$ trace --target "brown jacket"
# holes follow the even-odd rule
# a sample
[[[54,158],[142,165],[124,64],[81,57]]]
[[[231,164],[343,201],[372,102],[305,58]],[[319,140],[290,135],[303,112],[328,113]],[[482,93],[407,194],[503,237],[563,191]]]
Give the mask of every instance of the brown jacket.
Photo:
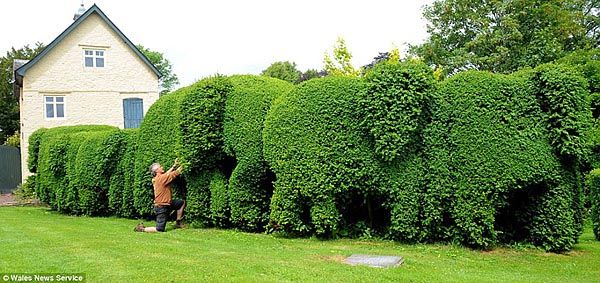
[[[170,184],[176,177],[181,174],[177,171],[172,171],[170,172],[166,172],[160,175],[155,177],[152,179],[154,190],[154,204],[158,206],[170,205],[172,198],[172,193]]]

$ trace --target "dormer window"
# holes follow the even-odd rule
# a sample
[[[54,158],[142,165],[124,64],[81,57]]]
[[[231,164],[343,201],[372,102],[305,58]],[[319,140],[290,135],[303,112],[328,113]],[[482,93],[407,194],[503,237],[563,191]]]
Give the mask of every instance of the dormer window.
[[[94,67],[99,68],[104,67],[105,54],[105,50],[91,49],[84,49],[84,66],[87,67]]]

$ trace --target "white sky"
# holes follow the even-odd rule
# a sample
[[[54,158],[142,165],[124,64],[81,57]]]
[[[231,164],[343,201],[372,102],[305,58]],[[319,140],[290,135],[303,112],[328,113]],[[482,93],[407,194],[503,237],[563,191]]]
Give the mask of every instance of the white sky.
[[[407,45],[421,43],[426,37],[426,22],[422,17],[421,8],[433,0],[361,0],[302,0],[298,1],[272,0],[232,0],[194,1],[172,0],[83,0],[87,9],[95,3],[132,42],[163,53],[171,62],[182,85],[188,85],[201,78],[217,73],[226,74],[258,74],[275,61],[295,61],[302,72],[309,68],[321,70],[323,66],[323,53],[331,50],[338,36],[344,38],[353,57],[353,64],[357,67],[367,64],[380,52],[388,51],[395,46],[404,51]],[[0,21],[0,56],[4,56],[11,47],[18,48],[38,41],[48,44],[72,23],[73,16],[82,0],[23,0],[13,1],[1,0],[0,7],[2,14]]]

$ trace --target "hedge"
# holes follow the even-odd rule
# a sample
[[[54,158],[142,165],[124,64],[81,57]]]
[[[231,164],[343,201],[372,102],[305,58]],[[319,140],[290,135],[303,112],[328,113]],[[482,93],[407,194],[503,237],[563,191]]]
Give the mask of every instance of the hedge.
[[[434,226],[430,233],[437,233],[441,239],[454,240],[477,247],[488,247],[500,241],[529,241],[548,250],[558,251],[571,248],[582,228],[581,182],[578,176],[578,160],[586,154],[584,135],[589,124],[589,110],[585,106],[585,82],[577,73],[564,66],[544,65],[525,75],[505,76],[479,72],[464,72],[456,75],[441,84],[432,115],[433,121],[426,131],[425,140],[428,153],[429,193],[433,199],[427,202],[439,204],[438,209],[431,211],[437,205],[430,205],[426,223]]]
[[[345,219],[340,211],[346,211],[348,216],[359,216],[363,207],[356,199],[379,194],[379,179],[377,167],[378,161],[369,146],[369,141],[359,130],[356,114],[358,110],[358,98],[360,93],[365,90],[365,84],[359,79],[336,77],[329,77],[307,81],[300,85],[290,93],[275,102],[265,121],[264,136],[264,151],[265,157],[276,176],[276,180],[271,205],[271,229],[294,234],[314,233],[320,236],[334,236],[360,221],[366,219]]]
[[[153,162],[158,162],[164,167],[165,171],[169,169],[175,159],[182,154],[182,141],[180,127],[180,109],[181,101],[188,88],[183,88],[163,96],[150,107],[145,116],[141,124],[139,131],[138,146],[135,158],[134,191],[134,205],[135,209],[140,215],[148,217],[152,216],[153,194],[152,177],[149,171],[149,167]],[[181,191],[184,187],[179,178],[173,187],[173,192],[177,198],[186,193]]]
[[[377,236],[405,242],[457,242],[477,248],[489,248],[499,243],[528,242],[551,251],[570,250],[583,228],[585,181],[590,192],[594,230],[598,238],[598,189],[595,171],[584,177],[590,162],[590,145],[593,120],[588,101],[590,87],[577,69],[565,65],[549,64],[508,75],[471,71],[459,73],[440,83],[434,81],[432,71],[422,63],[410,61],[398,63],[382,63],[373,68],[362,78],[329,77],[311,80],[296,86],[276,79],[253,76],[211,77],[161,97],[149,110],[139,130],[121,130],[106,126],[82,126],[41,129],[31,135],[28,166],[36,175],[36,194],[54,209],[65,213],[95,215],[114,214],[127,217],[151,217],[153,193],[148,166],[158,161],[167,169],[176,157],[184,164],[184,174],[174,185],[174,197],[187,200],[186,217],[194,226],[230,227],[253,231],[267,230],[295,235],[370,237]]]
[[[227,95],[223,128],[224,146],[225,152],[234,159],[236,164],[229,179],[228,188],[231,221],[234,226],[241,229],[254,231],[261,230],[267,224],[269,215],[269,205],[272,192],[272,178],[269,173],[263,155],[262,133],[265,117],[274,99],[289,92],[293,88],[293,84],[273,78],[246,75],[229,77],[232,87]]]
[[[151,176],[147,168],[154,162],[160,162],[166,171],[175,158],[179,158],[185,169],[183,178],[179,178],[174,185],[174,197],[182,198],[188,197],[186,207],[188,220],[197,226],[204,226],[211,225],[210,192],[211,172],[219,169],[220,161],[224,158],[223,147],[223,119],[226,95],[231,87],[227,78],[218,76],[202,80],[190,86],[183,88],[164,96],[150,108],[140,128],[139,144],[136,154],[134,200],[134,204],[139,214],[150,216],[153,196]]]
[[[30,139],[30,144],[39,144],[30,147],[30,154],[37,157],[29,158],[28,168],[35,168],[37,173],[36,181],[36,193],[42,201],[49,204],[52,208],[69,213],[79,213],[77,202],[79,193],[70,189],[77,188],[70,183],[76,181],[72,175],[74,171],[74,163],[80,144],[76,142],[82,139],[76,137],[87,133],[114,130],[115,127],[90,125],[91,126],[80,126],[58,127],[50,129],[41,129],[33,133]]]
[[[137,150],[137,146],[139,133],[139,129],[126,129],[121,132],[122,144],[121,148],[118,154],[120,158],[112,176],[110,176],[110,183],[108,193],[108,207],[110,212],[118,216],[131,218],[137,215],[134,205],[134,192],[135,154]]]
[[[600,241],[600,169],[594,169],[587,175],[586,182],[588,187],[590,191],[591,215],[591,220],[593,227],[593,231],[596,239]]]

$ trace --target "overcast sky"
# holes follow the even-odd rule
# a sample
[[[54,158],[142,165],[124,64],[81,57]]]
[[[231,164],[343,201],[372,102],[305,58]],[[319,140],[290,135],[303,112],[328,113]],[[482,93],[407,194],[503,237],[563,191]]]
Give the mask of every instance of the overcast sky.
[[[395,46],[402,50],[406,50],[406,44],[419,44],[426,38],[426,22],[422,17],[421,8],[433,0],[400,1],[384,0],[330,0],[274,1],[260,0],[171,1],[147,0],[83,0],[86,9],[96,3],[113,22],[132,42],[163,53],[171,61],[182,86],[218,72],[222,74],[258,74],[275,61],[295,61],[301,71],[308,69],[322,69],[323,54],[332,48],[338,36],[344,38],[353,57],[354,66],[366,65],[380,52],[388,51]],[[32,44],[38,41],[48,44],[72,23],[73,16],[82,0],[18,0],[20,1],[0,1],[0,10],[4,11],[0,19],[0,55],[4,56],[11,47],[19,48],[26,44]]]

